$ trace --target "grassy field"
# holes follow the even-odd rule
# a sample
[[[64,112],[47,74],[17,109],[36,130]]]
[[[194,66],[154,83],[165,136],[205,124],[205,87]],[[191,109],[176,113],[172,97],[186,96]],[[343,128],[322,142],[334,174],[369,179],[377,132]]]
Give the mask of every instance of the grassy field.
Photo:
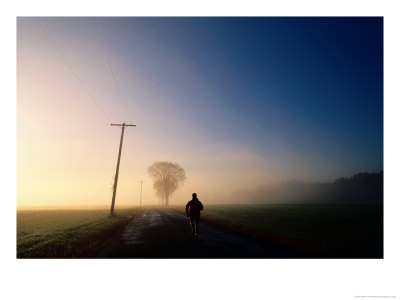
[[[203,219],[245,234],[264,239],[287,246],[296,251],[303,257],[348,258],[383,258],[383,206],[373,205],[299,205],[287,204],[285,205],[206,205],[202,215]],[[107,209],[87,210],[45,210],[17,211],[17,258],[87,258],[91,257],[114,238],[134,215],[137,209],[129,209],[118,209],[116,217],[109,218]],[[184,213],[184,206],[172,207]]]
[[[136,209],[132,208],[116,209],[116,216],[112,218],[109,217],[109,210],[102,209],[92,210],[23,210],[17,211],[17,258],[83,258],[90,257],[110,241],[127,223],[134,215]]]
[[[306,256],[315,257],[372,258],[383,258],[383,207],[378,205],[337,205],[297,204],[275,205],[206,205],[202,215],[203,219],[252,236],[269,240],[297,250]],[[184,211],[181,207],[179,210]]]

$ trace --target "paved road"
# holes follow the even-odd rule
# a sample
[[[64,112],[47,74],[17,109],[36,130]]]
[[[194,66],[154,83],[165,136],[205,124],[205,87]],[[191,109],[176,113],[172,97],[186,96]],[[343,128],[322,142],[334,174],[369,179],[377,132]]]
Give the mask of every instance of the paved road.
[[[123,231],[120,237],[106,249],[99,253],[98,257],[115,258],[286,258],[291,256],[287,250],[272,244],[243,235],[204,221],[200,221],[199,232],[199,239],[195,239],[190,230],[186,216],[182,213],[172,209],[164,208],[144,208],[130,221]]]

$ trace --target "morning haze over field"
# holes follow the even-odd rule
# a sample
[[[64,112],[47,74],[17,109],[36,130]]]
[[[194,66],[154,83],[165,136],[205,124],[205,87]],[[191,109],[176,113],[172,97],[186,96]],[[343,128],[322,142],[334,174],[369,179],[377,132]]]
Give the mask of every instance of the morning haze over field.
[[[250,196],[270,185],[295,180],[308,183],[325,183],[364,172],[377,173],[383,170],[383,18],[28,18],[17,18],[17,207],[110,205],[121,129],[109,123],[124,123],[137,125],[125,128],[116,201],[116,205],[138,205],[142,179],[144,204],[159,204],[147,168],[156,161],[176,162],[185,170],[187,178],[171,197],[170,204],[185,204],[196,191],[203,204],[242,203],[251,202]]]

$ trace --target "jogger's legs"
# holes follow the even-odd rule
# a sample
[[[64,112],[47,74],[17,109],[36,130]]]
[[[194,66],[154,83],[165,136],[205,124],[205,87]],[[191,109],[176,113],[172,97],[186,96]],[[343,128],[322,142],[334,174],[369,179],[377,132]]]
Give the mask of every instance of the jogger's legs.
[[[189,222],[192,233],[193,235],[195,232],[195,228],[194,219],[193,218],[189,218]]]
[[[193,217],[191,217],[190,220],[190,226],[192,230],[192,233],[196,235],[198,234],[199,220],[199,218]]]

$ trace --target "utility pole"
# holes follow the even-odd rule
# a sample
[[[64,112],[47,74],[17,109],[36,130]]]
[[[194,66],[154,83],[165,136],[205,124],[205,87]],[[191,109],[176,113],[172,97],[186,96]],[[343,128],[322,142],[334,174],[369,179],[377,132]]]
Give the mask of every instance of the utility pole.
[[[142,183],[145,181],[139,181],[141,184],[140,201],[140,208],[142,205]]]
[[[110,213],[110,217],[114,215],[114,209],[116,193],[117,186],[118,180],[119,169],[120,161],[122,146],[123,142],[124,130],[126,126],[136,126],[136,125],[121,123],[123,124],[111,124],[111,126],[122,126],[121,136],[119,149],[118,158],[116,169],[116,171],[114,183],[112,200]]]

